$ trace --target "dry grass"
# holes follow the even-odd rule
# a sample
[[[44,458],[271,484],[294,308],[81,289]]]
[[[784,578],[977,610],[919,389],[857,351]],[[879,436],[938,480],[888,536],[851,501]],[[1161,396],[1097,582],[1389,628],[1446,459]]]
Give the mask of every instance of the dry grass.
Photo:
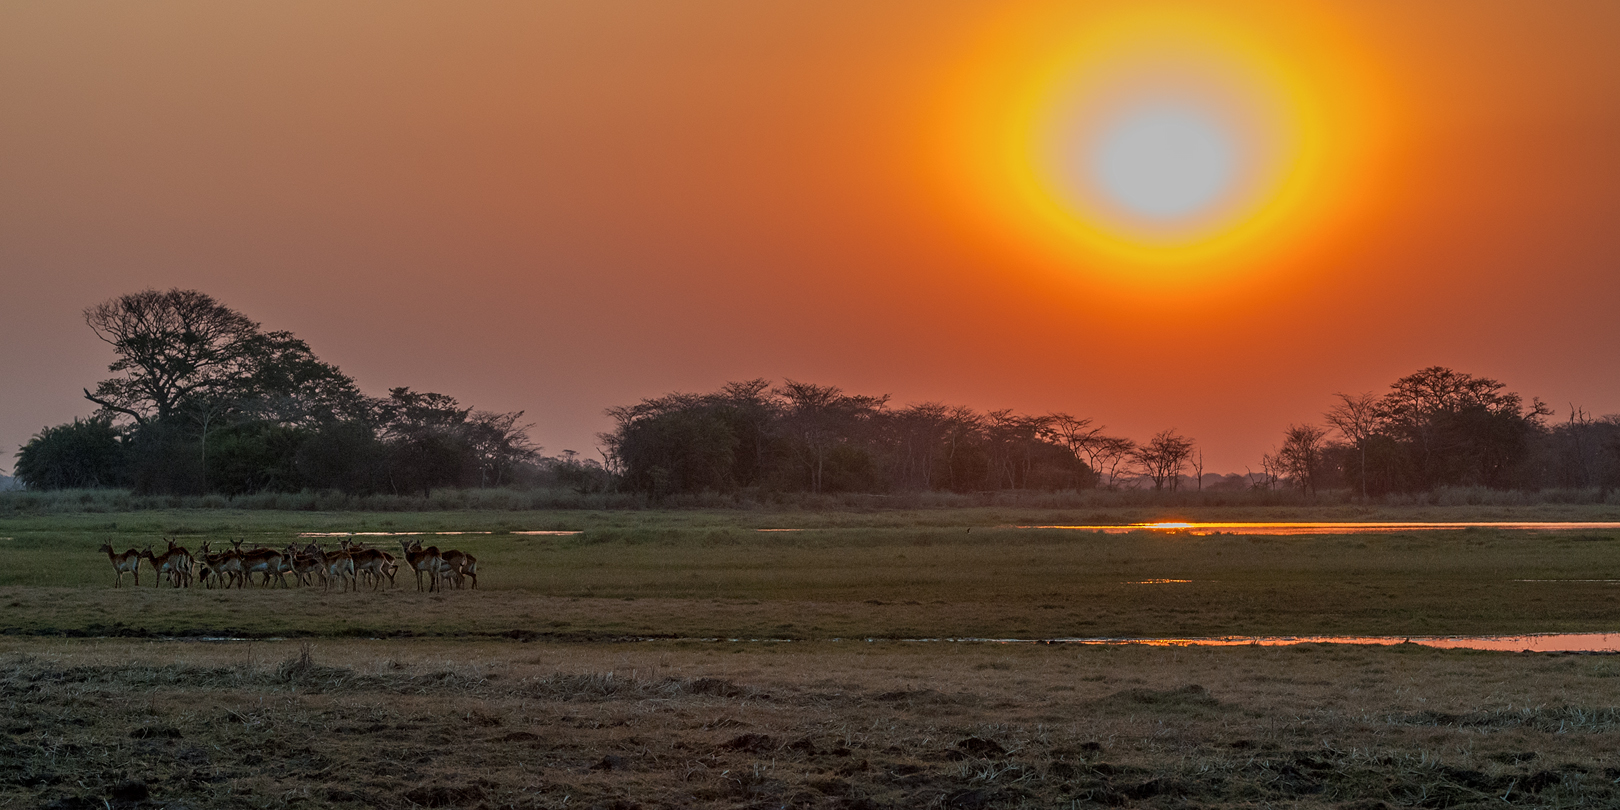
[[[760,645],[650,643],[575,645],[432,641],[341,641],[221,644],[14,640],[0,642],[0,701],[6,733],[0,746],[0,807],[101,807],[146,796],[147,806],[207,807],[1091,807],[1095,806],[1372,808],[1410,806],[1610,807],[1615,805],[1620,717],[1613,700],[1618,668],[1609,657],[1462,653],[1406,648],[1174,649],[836,643]]]
[[[1620,664],[1605,656],[1518,655],[1396,648],[1122,648],[856,641],[867,637],[1458,633],[1613,630],[1620,594],[1620,579],[1620,540],[1611,533],[1458,532],[1285,538],[1017,531],[1006,524],[1099,522],[1185,516],[992,509],[925,512],[727,512],[366,515],[198,512],[0,518],[0,807],[664,807],[979,808],[1120,806],[1351,808],[1617,805]],[[406,578],[400,591],[115,588],[100,542],[139,546],[173,533],[195,549],[205,537],[283,545],[299,531],[522,529],[581,528],[580,536],[466,535],[444,539],[480,556],[481,590],[420,595]],[[213,634],[294,640],[215,643],[156,640]],[[1470,519],[1547,519],[1550,514],[1473,509]],[[794,643],[677,642],[674,638],[794,638]],[[1345,515],[1271,513],[1269,519],[1343,519]]]

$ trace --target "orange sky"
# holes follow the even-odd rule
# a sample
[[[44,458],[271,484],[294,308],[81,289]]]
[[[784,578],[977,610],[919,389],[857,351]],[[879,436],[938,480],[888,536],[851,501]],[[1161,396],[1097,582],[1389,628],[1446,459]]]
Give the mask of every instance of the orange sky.
[[[951,161],[967,99],[962,82],[1004,70],[1008,26],[1041,19],[1047,6],[951,2],[408,2],[161,2],[97,5],[41,0],[0,5],[0,449],[0,470],[33,431],[90,412],[78,390],[101,378],[110,356],[78,316],[84,305],[147,287],[201,288],[273,329],[291,329],[375,394],[397,384],[445,392],[483,408],[527,411],[546,450],[593,450],[603,408],[674,390],[709,390],[730,379],[791,377],[916,400],[1088,415],[1135,439],[1172,426],[1202,442],[1211,471],[1252,468],[1289,423],[1317,420],[1335,391],[1375,390],[1422,366],[1441,364],[1496,378],[1567,413],[1569,401],[1600,413],[1620,412],[1620,317],[1620,62],[1612,54],[1620,3],[1352,2],[1306,6],[1319,53],[1369,97],[1365,132],[1336,123],[1362,149],[1324,215],[1275,236],[1290,249],[1253,252],[1238,269],[1189,285],[1119,285],[1084,256],[1043,248],[982,207]],[[1201,4],[1237,25],[1264,27],[1268,6]]]

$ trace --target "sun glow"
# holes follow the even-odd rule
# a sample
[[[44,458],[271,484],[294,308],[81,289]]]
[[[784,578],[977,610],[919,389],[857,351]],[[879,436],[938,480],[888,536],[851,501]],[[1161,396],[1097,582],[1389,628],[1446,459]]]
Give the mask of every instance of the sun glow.
[[[1354,198],[1379,121],[1366,80],[1350,69],[1350,59],[1324,26],[1281,15],[1277,6],[1222,6],[1219,15],[1200,5],[1171,4],[1100,13],[1095,7],[1025,13],[1010,20],[951,86],[944,167],[973,219],[990,222],[1071,268],[1082,268],[1121,283],[1154,286],[1222,277],[1300,243]]]

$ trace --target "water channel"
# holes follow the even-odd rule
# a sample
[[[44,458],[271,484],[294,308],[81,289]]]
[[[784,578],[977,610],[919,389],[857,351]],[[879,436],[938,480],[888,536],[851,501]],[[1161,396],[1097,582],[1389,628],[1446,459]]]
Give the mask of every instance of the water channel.
[[[1552,532],[1571,531],[1620,531],[1620,522],[1159,522],[1117,525],[1019,525],[1018,529],[1085,531],[1113,534],[1143,531],[1190,534],[1200,536],[1216,534],[1269,535],[1363,534],[1481,529]]]

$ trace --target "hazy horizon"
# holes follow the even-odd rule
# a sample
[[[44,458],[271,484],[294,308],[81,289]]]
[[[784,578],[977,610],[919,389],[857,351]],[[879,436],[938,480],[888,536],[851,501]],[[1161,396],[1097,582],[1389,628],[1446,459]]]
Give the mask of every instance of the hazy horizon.
[[[1612,52],[1620,5],[1596,0],[1531,9],[1510,2],[1159,4],[1170,16],[1194,8],[1264,45],[1324,110],[1321,186],[1302,185],[1302,214],[1210,267],[1170,272],[1052,246],[983,185],[993,166],[957,166],[966,118],[1033,69],[1011,57],[1047,19],[1085,30],[1132,3],[851,2],[635,4],[627,2],[252,2],[222,5],[194,1],[96,7],[28,1],[0,8],[0,269],[0,474],[35,431],[94,411],[80,391],[104,378],[113,353],[82,322],[83,308],[141,288],[202,290],[269,328],[291,330],[375,396],[396,385],[443,393],[489,411],[525,410],[539,445],[593,456],[606,409],[674,391],[711,391],[728,380],[789,378],[915,402],[1084,416],[1136,440],[1170,427],[1198,441],[1210,472],[1254,470],[1290,424],[1320,421],[1336,393],[1383,392],[1396,378],[1435,364],[1494,379],[1558,412],[1620,413],[1620,379],[1603,362],[1620,348],[1620,149],[1620,66]],[[1200,203],[1249,153],[1195,127],[1201,186],[1121,199],[1155,215]],[[1121,132],[1152,135],[1181,119],[1152,112]],[[1140,158],[1126,148],[1108,172]]]

